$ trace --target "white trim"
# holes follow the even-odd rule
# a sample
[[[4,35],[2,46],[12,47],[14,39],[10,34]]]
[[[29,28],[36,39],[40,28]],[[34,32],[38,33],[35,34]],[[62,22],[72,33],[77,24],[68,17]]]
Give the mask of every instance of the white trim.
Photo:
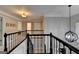
[[[5,12],[1,11],[0,10],[0,15],[13,18],[14,19],[16,19],[16,21],[20,21],[22,20],[18,18]]]

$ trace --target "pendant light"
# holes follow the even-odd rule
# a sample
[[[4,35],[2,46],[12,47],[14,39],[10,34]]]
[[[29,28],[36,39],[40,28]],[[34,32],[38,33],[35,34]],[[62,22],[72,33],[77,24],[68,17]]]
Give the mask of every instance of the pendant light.
[[[65,33],[65,39],[69,42],[73,42],[77,40],[78,39],[78,35],[75,33],[71,31],[71,6],[73,5],[68,5],[69,9],[69,26],[70,30],[69,31]]]

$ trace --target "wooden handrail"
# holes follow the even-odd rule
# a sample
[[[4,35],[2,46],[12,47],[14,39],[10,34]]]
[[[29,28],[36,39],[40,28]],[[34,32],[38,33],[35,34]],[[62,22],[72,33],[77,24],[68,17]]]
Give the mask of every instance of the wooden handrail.
[[[79,54],[79,49],[78,49],[75,47],[64,41],[53,35],[51,36],[66,46],[71,50],[78,54]]]

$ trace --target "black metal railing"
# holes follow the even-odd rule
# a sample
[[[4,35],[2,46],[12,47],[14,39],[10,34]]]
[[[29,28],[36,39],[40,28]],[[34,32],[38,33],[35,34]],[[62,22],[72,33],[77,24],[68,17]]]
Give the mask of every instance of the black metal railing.
[[[46,44],[45,44],[45,41],[46,39],[50,38],[50,34],[28,34],[27,36],[28,36],[27,39],[28,41],[27,41],[27,45],[28,47],[27,47],[27,51],[29,55],[29,53],[33,53],[33,54],[45,54],[46,53]],[[32,47],[31,48],[29,48],[29,44],[31,42],[32,44],[30,44],[31,46],[33,46],[33,50],[32,50],[33,52],[29,52],[29,50],[31,50],[32,49]],[[29,41],[30,40],[30,42]],[[29,42],[29,43],[28,42]]]
[[[29,38],[28,39],[30,39],[31,42],[33,46],[33,50],[32,51],[33,51],[33,55],[35,53],[35,54],[40,54],[41,53],[41,54],[72,54],[72,53],[75,53],[78,54],[79,53],[79,49],[60,39],[53,35],[52,35],[52,33],[49,34],[30,34],[28,35]],[[41,43],[38,43],[42,39]],[[42,47],[38,46],[42,44]],[[47,40],[47,42],[45,43],[45,40]],[[30,53],[27,50],[28,54]],[[42,48],[42,52],[40,48]],[[31,48],[28,49],[30,50]],[[42,38],[40,39],[40,38]],[[36,46],[36,45],[38,45]],[[46,45],[45,44],[46,44]],[[39,50],[40,50],[40,51]]]
[[[62,40],[57,37],[53,35],[51,34],[53,33],[47,34],[40,34],[40,32],[43,33],[43,30],[24,30],[26,31],[21,31],[13,33],[8,33],[10,34],[5,33],[4,36],[4,51],[8,53],[9,54],[10,53],[17,47],[25,40],[27,39],[27,54],[70,54],[74,53],[79,54],[79,49]]]
[[[4,50],[7,54],[11,53],[14,49],[22,43],[26,38],[27,31],[25,30],[26,31],[22,31],[11,33],[7,34],[6,32],[4,35]]]
[[[27,38],[27,33],[34,33],[43,32],[43,30],[23,30],[25,31],[20,31],[12,33],[7,34],[6,32],[4,35],[4,52],[8,53],[7,54],[11,53],[14,49],[20,45],[23,41],[27,39],[26,36]]]
[[[44,52],[46,55],[46,44],[44,44]]]
[[[52,36],[51,34],[52,38],[53,42],[52,40],[53,46],[52,44],[53,52],[51,53],[55,53],[58,54],[56,53],[60,54],[62,53],[63,54],[79,54],[79,49],[74,46],[73,46],[70,44],[60,39],[53,35]]]

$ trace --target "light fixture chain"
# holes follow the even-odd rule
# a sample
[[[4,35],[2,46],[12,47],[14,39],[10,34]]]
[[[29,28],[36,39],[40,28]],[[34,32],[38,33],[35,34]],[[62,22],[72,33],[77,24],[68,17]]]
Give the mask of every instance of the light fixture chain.
[[[71,30],[71,5],[69,5],[69,21],[70,25],[69,23],[70,27],[70,32]],[[71,39],[71,34],[70,36],[70,41]]]
[[[69,24],[70,26],[69,27],[71,32],[71,5],[69,5]]]

